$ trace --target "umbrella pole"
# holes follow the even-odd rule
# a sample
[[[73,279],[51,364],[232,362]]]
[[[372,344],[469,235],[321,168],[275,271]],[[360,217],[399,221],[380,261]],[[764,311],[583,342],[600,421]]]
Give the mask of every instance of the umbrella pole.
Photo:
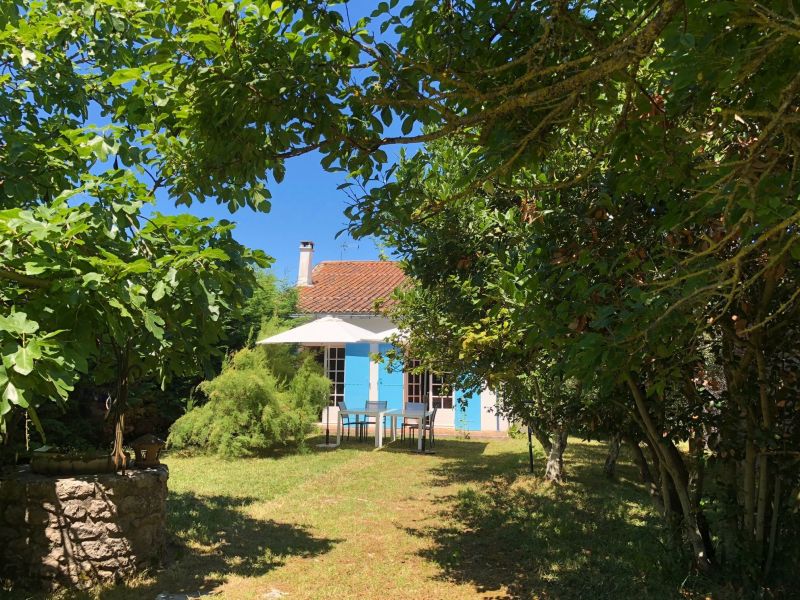
[[[534,458],[532,437],[532,433],[530,424],[529,422],[527,431],[528,437],[529,463],[529,472],[532,474],[534,471]]]
[[[327,405],[325,412],[326,423],[325,438],[325,442],[317,445],[318,448],[332,449],[337,447],[337,443],[331,443],[330,438],[330,421],[329,414],[330,404]]]
[[[326,429],[325,444],[328,445],[329,443],[329,428],[330,424],[329,417],[329,411],[330,405],[329,402],[326,408]]]

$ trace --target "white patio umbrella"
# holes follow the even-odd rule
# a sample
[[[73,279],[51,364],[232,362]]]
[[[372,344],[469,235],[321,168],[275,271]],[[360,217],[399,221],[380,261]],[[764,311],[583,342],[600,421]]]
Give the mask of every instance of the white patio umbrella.
[[[308,345],[317,345],[383,341],[384,337],[372,331],[336,317],[326,316],[276,335],[260,340],[256,344],[279,344],[288,343]],[[329,442],[330,430],[329,404],[326,408],[326,442],[319,447],[331,448],[337,446]]]
[[[352,323],[336,317],[326,316],[276,335],[264,339],[257,342],[259,344],[274,344],[289,343],[311,345],[321,345],[335,343],[351,343],[381,341],[377,339],[375,333]]]

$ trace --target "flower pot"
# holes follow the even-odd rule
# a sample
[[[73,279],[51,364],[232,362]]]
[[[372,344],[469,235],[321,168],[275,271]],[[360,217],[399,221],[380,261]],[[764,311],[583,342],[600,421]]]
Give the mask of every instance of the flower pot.
[[[42,452],[36,451],[32,453],[30,465],[32,472],[41,474],[54,475],[81,475],[113,472],[116,470],[111,454],[100,452],[65,453],[46,451]]]

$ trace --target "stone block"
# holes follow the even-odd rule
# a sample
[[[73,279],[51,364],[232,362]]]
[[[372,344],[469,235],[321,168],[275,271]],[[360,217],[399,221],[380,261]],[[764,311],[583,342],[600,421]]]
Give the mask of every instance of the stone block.
[[[60,560],[61,556],[48,555],[41,559],[41,565],[44,571],[59,572],[62,568],[64,561]]]
[[[108,522],[104,523],[106,531],[106,536],[111,537],[121,537],[125,535],[125,532],[118,521]]]
[[[118,513],[125,518],[146,514],[146,506],[141,496],[137,495],[127,495],[120,500]]]
[[[130,538],[122,538],[106,537],[102,539],[106,545],[110,548],[116,557],[124,557],[128,556],[132,553],[131,542]]]
[[[93,519],[98,520],[107,521],[113,519],[117,511],[117,507],[113,503],[108,500],[95,498],[91,500],[88,506],[88,510],[91,514]]]
[[[81,521],[85,520],[88,514],[87,509],[85,506],[78,502],[72,502],[65,505],[63,511],[63,515],[72,521]]]
[[[41,532],[42,537],[50,542],[54,545],[63,545],[70,535],[66,528],[52,527],[46,527]]]
[[[88,559],[87,564],[90,563],[95,564],[113,557],[115,553],[113,548],[103,540],[96,540],[92,541],[82,541],[79,545],[84,557]]]
[[[69,530],[71,537],[77,540],[90,540],[97,539],[103,536],[106,531],[105,526],[101,523],[94,523],[89,520],[85,522],[77,522],[70,525]]]
[[[84,479],[72,478],[57,478],[55,487],[58,498],[63,499],[82,499],[94,495],[95,491],[95,483]]]

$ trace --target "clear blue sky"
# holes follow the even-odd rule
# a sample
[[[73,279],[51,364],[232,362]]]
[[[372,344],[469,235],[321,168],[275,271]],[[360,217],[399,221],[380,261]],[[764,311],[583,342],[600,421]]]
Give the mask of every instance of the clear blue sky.
[[[335,188],[346,180],[344,173],[328,173],[321,168],[319,154],[313,153],[288,160],[286,177],[279,186],[271,182],[272,206],[270,213],[259,213],[243,207],[231,215],[226,206],[217,204],[213,198],[201,204],[194,204],[188,209],[184,206],[175,207],[173,202],[164,195],[158,199],[156,210],[168,214],[188,212],[199,216],[230,220],[236,223],[234,238],[245,245],[263,250],[275,259],[271,270],[276,276],[294,283],[297,276],[299,241],[308,240],[315,242],[314,263],[324,260],[373,260],[378,258],[379,250],[374,239],[354,240],[345,233],[335,239],[337,233],[346,227],[347,220],[343,213],[348,203],[347,194]],[[386,150],[390,157],[397,154],[399,148],[391,148]]]

